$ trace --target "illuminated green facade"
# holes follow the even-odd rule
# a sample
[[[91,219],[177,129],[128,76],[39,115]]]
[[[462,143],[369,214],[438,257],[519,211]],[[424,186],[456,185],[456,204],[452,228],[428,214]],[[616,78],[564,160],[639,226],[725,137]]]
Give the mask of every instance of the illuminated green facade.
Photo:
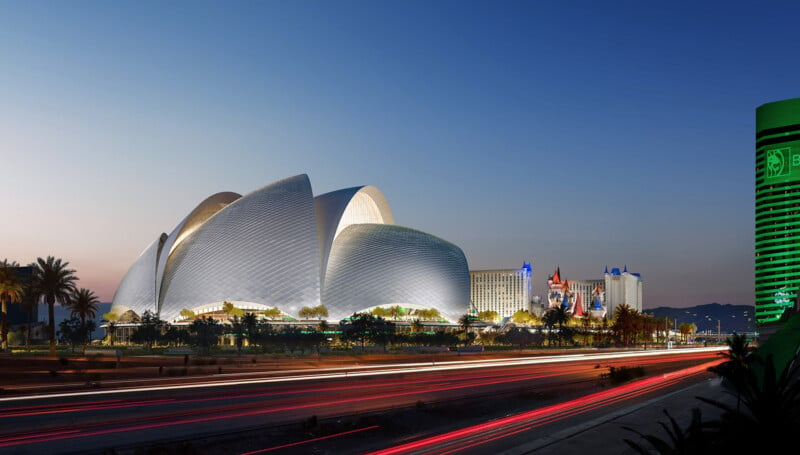
[[[757,323],[765,323],[779,320],[785,309],[794,306],[800,282],[800,98],[763,104],[756,111],[756,185],[755,208],[755,298]]]

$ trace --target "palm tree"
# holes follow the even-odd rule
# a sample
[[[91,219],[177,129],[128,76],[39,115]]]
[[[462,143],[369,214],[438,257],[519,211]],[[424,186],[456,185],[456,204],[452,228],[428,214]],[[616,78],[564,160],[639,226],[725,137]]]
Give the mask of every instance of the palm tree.
[[[81,320],[82,324],[85,324],[87,317],[92,319],[96,317],[97,307],[99,300],[93,291],[83,288],[73,291],[69,304],[69,308],[73,317],[78,316]]]
[[[560,330],[566,325],[568,324],[571,318],[571,315],[563,306],[559,306],[554,309],[556,318],[555,318]]]
[[[614,310],[614,322],[612,326],[612,331],[622,339],[622,344],[627,347],[629,342],[630,337],[635,333],[635,320],[638,316],[638,312],[626,304],[622,304]]]
[[[26,350],[30,351],[31,334],[32,330],[31,328],[34,321],[34,312],[36,312],[40,299],[41,295],[36,288],[36,281],[29,279],[23,283],[23,296],[21,304],[27,315],[27,328],[25,332],[26,340]],[[36,264],[32,263],[27,266],[33,270]]]
[[[549,308],[542,316],[542,321],[543,325],[547,328],[548,334],[547,333],[548,341],[548,345],[552,347],[552,342],[555,337],[554,332],[554,328],[556,324],[558,324],[556,312],[555,308]]]
[[[461,327],[465,333],[467,333],[472,325],[473,321],[473,320],[472,316],[468,314],[464,314],[459,318],[458,323]]]
[[[97,312],[97,305],[100,301],[95,294],[90,290],[83,288],[73,291],[69,304],[69,308],[71,311],[71,317],[80,317],[82,327],[87,328],[87,334],[90,342],[91,340],[91,333],[88,329],[86,322],[87,317],[91,319],[95,319]]]
[[[412,332],[421,332],[425,329],[420,319],[414,319],[411,324],[410,326],[412,330]]]
[[[15,271],[11,267],[18,267],[16,262],[9,263],[6,259],[0,263],[0,302],[2,314],[1,332],[2,336],[2,350],[8,349],[7,305],[10,302],[20,302],[22,298],[23,290],[22,284],[17,280]]]
[[[260,342],[258,329],[259,323],[258,318],[256,314],[251,312],[246,312],[242,318],[242,322],[246,336],[248,340],[248,345],[255,345]]]
[[[41,258],[37,258],[37,262],[33,270],[33,278],[38,295],[43,297],[48,307],[49,326],[50,356],[55,356],[55,325],[54,306],[56,302],[63,304],[67,304],[70,300],[71,295],[75,288],[74,282],[78,280],[74,270],[67,268],[69,262],[62,262],[60,258],[56,259],[49,255],[46,260]]]

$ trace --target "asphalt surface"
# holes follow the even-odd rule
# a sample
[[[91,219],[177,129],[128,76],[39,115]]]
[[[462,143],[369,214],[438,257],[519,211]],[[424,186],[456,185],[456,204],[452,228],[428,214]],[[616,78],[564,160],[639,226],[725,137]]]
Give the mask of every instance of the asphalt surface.
[[[533,453],[543,455],[591,454],[618,454],[625,455],[638,453],[623,440],[629,439],[647,449],[653,449],[645,440],[626,428],[630,428],[647,435],[653,435],[669,442],[669,436],[659,423],[670,425],[669,416],[675,419],[681,429],[685,429],[690,425],[692,408],[699,408],[704,422],[719,417],[720,410],[695,398],[700,396],[730,403],[732,397],[722,389],[719,378],[711,378],[692,385],[668,392],[661,396],[644,401],[562,430],[546,437],[528,441],[519,441],[518,444],[496,453],[506,455],[517,455]]]
[[[515,394],[521,384],[532,390],[556,383],[578,383],[595,390],[599,364],[584,361],[583,367],[570,364],[480,369],[476,371],[436,371],[408,376],[404,373],[386,380],[368,377],[339,380],[337,387],[314,382],[294,386],[244,384],[218,392],[172,390],[168,392],[136,392],[134,400],[126,396],[100,395],[96,401],[88,396],[38,401],[34,403],[10,402],[4,405],[2,452],[9,449],[17,453],[42,453],[83,452],[91,447],[125,446],[151,432],[150,440],[204,434],[232,430],[241,418],[249,425],[256,419],[262,429],[281,422],[299,422],[313,414],[322,417],[340,413],[353,414],[406,406],[414,401],[441,402],[460,396],[460,390],[480,391],[481,386],[494,396],[502,386]],[[613,398],[614,406],[593,409],[594,398],[584,403],[548,410],[537,418],[543,423],[537,430],[509,434],[506,428],[496,428],[496,441],[483,442],[479,433],[473,447],[445,446],[439,453],[452,453],[452,449],[465,453],[587,453],[632,453],[622,439],[638,437],[622,427],[631,426],[647,434],[660,430],[658,423],[667,419],[660,409],[667,408],[685,427],[691,407],[700,405],[694,395],[713,396],[721,394],[719,386],[697,375],[692,382],[701,384],[686,388],[683,382],[657,386],[646,396],[628,400]],[[401,440],[393,440],[393,423],[363,421],[357,426],[335,430],[344,436],[306,445],[311,435],[303,434],[278,453],[367,453],[369,434],[380,432],[373,450],[401,444]],[[276,448],[280,444],[273,440],[264,445],[259,441],[242,449]],[[431,412],[411,410],[408,420],[430,417]],[[625,392],[635,396],[643,388],[637,385]],[[653,368],[665,367],[662,360],[654,360]],[[521,411],[527,411],[523,398],[518,396]],[[426,448],[406,453],[433,453]],[[230,447],[229,453],[247,452]],[[25,438],[23,446],[13,441]],[[176,420],[186,421],[179,429]],[[414,431],[425,431],[426,424]],[[538,395],[532,401],[543,401]],[[468,425],[483,425],[480,421]],[[459,438],[454,443],[463,444]]]

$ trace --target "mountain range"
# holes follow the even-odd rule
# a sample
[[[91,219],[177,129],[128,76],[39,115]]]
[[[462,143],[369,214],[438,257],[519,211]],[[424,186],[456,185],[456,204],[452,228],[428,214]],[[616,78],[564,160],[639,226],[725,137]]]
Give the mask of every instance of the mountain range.
[[[679,325],[685,322],[694,323],[697,327],[697,333],[707,332],[715,335],[719,329],[721,333],[742,332],[752,332],[756,330],[755,323],[755,306],[711,303],[685,308],[659,307],[652,309],[647,309],[642,312],[657,317],[667,317],[675,321]]]

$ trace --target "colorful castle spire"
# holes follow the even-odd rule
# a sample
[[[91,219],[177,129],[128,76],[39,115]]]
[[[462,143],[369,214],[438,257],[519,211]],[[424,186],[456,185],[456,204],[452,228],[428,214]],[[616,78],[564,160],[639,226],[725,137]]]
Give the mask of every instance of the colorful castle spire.
[[[583,317],[584,315],[582,304],[581,295],[582,294],[578,293],[576,300],[574,312],[573,313],[573,317]]]

